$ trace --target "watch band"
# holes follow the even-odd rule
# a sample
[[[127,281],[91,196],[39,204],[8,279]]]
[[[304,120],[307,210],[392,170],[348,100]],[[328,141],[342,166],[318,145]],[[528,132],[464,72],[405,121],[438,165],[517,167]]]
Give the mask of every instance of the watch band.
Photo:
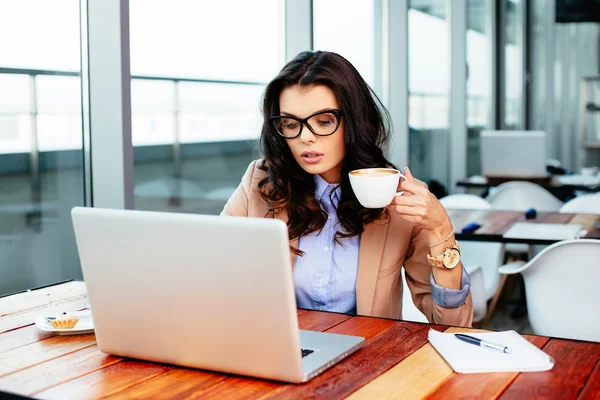
[[[457,265],[460,260],[460,248],[458,242],[454,240],[454,243],[446,248],[438,255],[434,257],[427,253],[427,259],[430,266],[434,268],[443,269],[450,269]],[[455,265],[451,267],[447,267],[444,263],[444,256],[451,250],[457,250],[459,259]]]

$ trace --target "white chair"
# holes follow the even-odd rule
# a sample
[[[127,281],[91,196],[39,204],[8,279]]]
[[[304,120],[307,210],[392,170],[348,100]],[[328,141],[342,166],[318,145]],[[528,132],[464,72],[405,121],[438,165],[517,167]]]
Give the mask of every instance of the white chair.
[[[499,185],[486,199],[491,205],[493,209],[503,210],[524,211],[534,207],[537,211],[556,212],[564,204],[548,191],[541,186],[530,182],[512,181]]]
[[[570,213],[593,214],[600,214],[600,196],[597,194],[586,194],[574,198],[563,205],[559,210],[560,213]]]
[[[490,203],[486,200],[478,196],[470,194],[454,194],[443,197],[439,200],[446,209],[450,209],[483,210],[490,210],[492,207]]]
[[[506,266],[499,269],[502,274],[522,274],[525,285],[528,314],[532,329],[536,334],[541,335],[600,342],[600,313],[597,308],[600,303],[600,292],[597,285],[600,280],[600,269],[597,264],[600,259],[600,241],[589,239],[579,239],[559,242],[547,247],[533,259],[523,266]]]

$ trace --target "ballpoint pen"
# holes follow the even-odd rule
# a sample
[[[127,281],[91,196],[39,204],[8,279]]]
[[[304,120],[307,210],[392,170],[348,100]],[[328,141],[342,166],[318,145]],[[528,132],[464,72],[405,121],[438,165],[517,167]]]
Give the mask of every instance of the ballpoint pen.
[[[503,345],[492,343],[478,338],[463,334],[455,334],[456,338],[467,343],[499,351],[504,353],[511,354],[511,349]]]

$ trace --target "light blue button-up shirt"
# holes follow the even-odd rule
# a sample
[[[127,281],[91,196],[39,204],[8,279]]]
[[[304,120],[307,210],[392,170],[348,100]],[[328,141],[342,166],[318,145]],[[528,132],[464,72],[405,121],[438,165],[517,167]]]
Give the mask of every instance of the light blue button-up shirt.
[[[318,175],[314,175],[315,183],[315,197],[321,204],[321,209],[327,213],[328,218],[323,229],[300,237],[299,242],[299,250],[303,251],[305,255],[296,258],[293,274],[294,278],[297,306],[301,308],[350,313],[356,313],[356,296],[355,289],[357,276],[360,239],[358,235],[348,238],[337,239],[342,245],[334,242],[335,232],[342,229],[336,214],[337,206],[341,197],[341,190],[338,184],[329,184]]]
[[[297,304],[299,308],[320,310],[356,314],[356,286],[360,241],[360,236],[337,239],[341,244],[335,243],[334,238],[336,231],[344,229],[340,226],[336,211],[341,195],[341,189],[338,184],[329,184],[318,175],[314,175],[315,183],[315,198],[320,202],[322,210],[327,213],[328,218],[323,229],[300,237],[298,248],[305,254],[296,258],[293,274]],[[470,286],[470,279],[463,267],[461,290],[443,288],[436,284],[431,273],[430,280],[433,301],[443,307],[454,308],[463,304],[468,294]]]

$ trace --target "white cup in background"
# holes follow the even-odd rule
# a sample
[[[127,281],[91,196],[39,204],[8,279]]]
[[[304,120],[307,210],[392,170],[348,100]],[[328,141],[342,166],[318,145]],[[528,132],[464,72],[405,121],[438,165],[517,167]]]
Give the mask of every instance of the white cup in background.
[[[371,168],[355,170],[349,173],[349,179],[353,190],[359,202],[366,208],[382,208],[388,206],[392,201],[395,195],[400,195],[404,192],[396,192],[400,179],[406,179],[404,175],[398,170],[389,168]]]

